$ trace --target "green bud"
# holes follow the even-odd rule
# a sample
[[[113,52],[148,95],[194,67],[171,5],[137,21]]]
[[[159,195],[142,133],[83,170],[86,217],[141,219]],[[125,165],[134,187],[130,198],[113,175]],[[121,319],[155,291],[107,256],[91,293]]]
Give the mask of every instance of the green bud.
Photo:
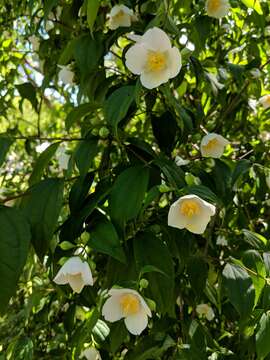
[[[140,288],[144,289],[148,287],[149,283],[147,279],[142,278],[139,283]]]
[[[171,191],[171,189],[165,184],[161,184],[159,187],[159,192],[161,193],[165,193]]]
[[[96,128],[94,128],[91,132],[92,135],[97,136],[99,134],[99,130]]]
[[[109,129],[106,127],[101,127],[99,131],[99,136],[102,138],[107,138],[109,134]]]

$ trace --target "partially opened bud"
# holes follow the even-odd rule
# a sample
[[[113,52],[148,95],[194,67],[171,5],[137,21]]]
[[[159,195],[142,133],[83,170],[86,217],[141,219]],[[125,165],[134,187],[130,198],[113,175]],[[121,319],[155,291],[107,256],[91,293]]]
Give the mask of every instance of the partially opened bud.
[[[64,66],[58,65],[61,69],[58,74],[58,78],[65,84],[73,85],[74,83],[74,72],[70,70],[70,66]]]
[[[225,16],[228,14],[230,7],[229,1],[227,0],[207,0],[206,3],[206,11],[209,17],[220,18]]]
[[[98,350],[97,350],[93,347],[91,347],[86,349],[81,353],[80,358],[86,358],[88,360],[102,360],[102,359]]]
[[[133,10],[124,5],[115,5],[111,10],[111,11],[109,15],[109,22],[108,27],[112,30],[114,30],[120,27],[129,27],[131,26],[131,22],[135,20],[137,18],[135,18]]]
[[[111,289],[109,292],[110,297],[106,301],[102,309],[102,314],[107,321],[111,322],[115,322],[123,318],[126,326],[129,332],[135,335],[139,335],[147,326],[148,322],[148,317],[151,317],[151,311],[145,301],[142,297],[137,291],[130,289],[126,289]]]
[[[205,230],[211,218],[215,213],[215,206],[207,202],[199,197],[195,195],[187,195],[182,197],[181,197],[175,202],[171,205],[168,216],[168,225],[174,227],[181,229],[185,228],[191,232],[197,234],[202,234]]]
[[[69,284],[74,292],[79,293],[82,291],[83,287],[88,285],[93,286],[93,281],[92,274],[88,263],[81,260],[81,257],[75,256],[67,260],[63,266],[62,266],[57,274],[53,280],[56,284],[61,285]]]
[[[229,141],[220,135],[214,133],[210,133],[206,135],[202,139],[201,143],[200,148],[202,156],[205,157],[219,158],[223,155],[225,147],[229,144]]]
[[[263,109],[268,109],[270,106],[270,94],[269,94],[262,96],[259,100],[260,104],[265,108]]]
[[[199,315],[206,318],[208,321],[212,321],[214,319],[215,315],[213,310],[212,307],[207,304],[200,304],[196,306],[196,311],[198,314]]]

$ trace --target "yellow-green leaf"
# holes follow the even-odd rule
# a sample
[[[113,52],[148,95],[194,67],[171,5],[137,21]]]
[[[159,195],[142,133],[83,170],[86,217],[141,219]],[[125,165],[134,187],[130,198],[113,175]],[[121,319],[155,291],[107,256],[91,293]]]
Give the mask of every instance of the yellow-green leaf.
[[[263,15],[263,12],[260,4],[260,0],[241,0],[243,4],[247,6],[249,8],[253,8],[259,15]]]
[[[87,20],[89,27],[92,33],[93,29],[93,28],[97,15],[100,4],[100,1],[98,0],[88,0],[87,3]]]

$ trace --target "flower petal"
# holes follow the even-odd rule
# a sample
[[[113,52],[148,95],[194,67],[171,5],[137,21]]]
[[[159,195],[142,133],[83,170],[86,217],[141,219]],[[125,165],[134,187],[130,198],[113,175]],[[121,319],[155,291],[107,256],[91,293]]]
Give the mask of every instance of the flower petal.
[[[177,228],[182,229],[186,227],[187,221],[186,217],[184,217],[181,213],[179,209],[180,203],[182,198],[180,198],[170,206],[169,212],[168,215],[168,225]]]
[[[182,66],[181,57],[181,55],[179,49],[175,47],[173,47],[168,51],[169,55],[170,63],[169,68],[170,66],[170,78],[174,78],[179,72]]]
[[[156,27],[154,27],[150,29],[146,31],[146,32],[142,37],[141,42],[143,42],[147,48],[155,51],[159,51],[161,52],[169,50],[171,47],[171,43],[169,38],[166,33],[162,30]]]
[[[145,47],[141,44],[135,44],[126,52],[125,57],[126,61],[125,62],[128,69],[134,74],[140,75],[144,70],[145,65],[147,60],[147,51]]]
[[[79,293],[81,292],[85,284],[84,283],[81,273],[74,275],[69,274],[68,277],[68,281],[71,287],[74,292]]]
[[[120,304],[120,300],[119,296],[115,295],[113,295],[108,299],[107,299],[103,306],[102,310],[102,314],[106,321],[113,322],[120,320],[123,316],[122,310]]]
[[[155,88],[168,81],[170,76],[170,72],[169,68],[167,68],[162,71],[156,72],[143,72],[140,77],[141,82],[144,87],[148,89],[152,89]]]
[[[191,232],[197,234],[203,234],[210,220],[210,216],[205,214],[203,214],[203,215],[193,218],[191,222],[186,225],[186,228]]]
[[[146,312],[143,310],[138,313],[137,314],[126,317],[124,321],[127,328],[130,333],[134,335],[140,335],[143,330],[147,327],[148,322],[148,318]]]
[[[82,277],[85,285],[91,285],[92,287],[93,283],[93,279],[91,270],[89,264],[87,262],[83,262]]]

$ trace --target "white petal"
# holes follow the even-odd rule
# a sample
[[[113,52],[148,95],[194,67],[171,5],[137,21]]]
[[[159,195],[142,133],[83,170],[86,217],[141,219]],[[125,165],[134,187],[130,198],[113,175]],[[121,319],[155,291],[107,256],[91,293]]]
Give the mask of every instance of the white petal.
[[[99,351],[97,350],[93,347],[85,349],[81,354],[80,357],[81,358],[85,357],[87,360],[101,360],[101,357]]]
[[[134,335],[140,335],[143,330],[147,327],[148,322],[148,318],[146,312],[143,310],[138,313],[134,315],[128,316],[124,321],[127,328],[130,333]]]
[[[73,257],[69,258],[62,267],[61,269],[63,273],[68,274],[77,274],[83,271],[83,263],[80,257],[76,256]]]
[[[62,269],[60,269],[57,274],[53,280],[56,284],[60,285],[64,285],[68,283],[68,276],[62,272]]]
[[[181,60],[181,55],[179,49],[175,47],[173,47],[168,51],[170,60],[170,65],[169,63],[170,71],[170,78],[174,78],[178,74],[180,70],[182,65]]]
[[[152,89],[155,88],[168,81],[170,76],[170,72],[169,68],[167,68],[163,70],[158,72],[143,72],[140,77],[141,82],[144,87],[148,89]]]
[[[171,47],[171,43],[169,38],[166,33],[162,30],[156,27],[154,27],[150,29],[146,31],[146,32],[142,37],[141,41],[145,44],[147,48],[152,50],[161,51],[161,52],[169,50]]]
[[[82,276],[83,280],[85,285],[89,285],[92,286],[93,284],[93,279],[91,270],[89,264],[86,262],[83,263]]]
[[[134,34],[129,33],[129,34],[126,35],[128,39],[129,39],[136,42],[141,42],[142,40],[142,36]]]
[[[112,295],[111,297],[107,299],[103,306],[102,310],[102,314],[106,321],[113,322],[120,320],[123,316],[122,310],[120,304],[120,300],[119,296],[116,295]]]
[[[168,215],[168,225],[177,228],[182,229],[186,227],[187,221],[186,217],[183,216],[180,211],[179,206],[180,208],[180,203],[182,198],[180,198],[170,206],[169,212]]]
[[[81,292],[85,284],[84,283],[81,273],[74,275],[69,274],[68,277],[68,281],[71,287],[74,292],[79,293]]]
[[[186,226],[187,229],[191,232],[197,234],[203,234],[210,220],[210,216],[203,214],[203,215],[192,218],[192,222],[191,220]]]
[[[126,61],[125,62],[128,69],[134,74],[140,75],[143,71],[147,60],[147,51],[143,45],[139,44],[135,44],[126,52],[125,57]]]

